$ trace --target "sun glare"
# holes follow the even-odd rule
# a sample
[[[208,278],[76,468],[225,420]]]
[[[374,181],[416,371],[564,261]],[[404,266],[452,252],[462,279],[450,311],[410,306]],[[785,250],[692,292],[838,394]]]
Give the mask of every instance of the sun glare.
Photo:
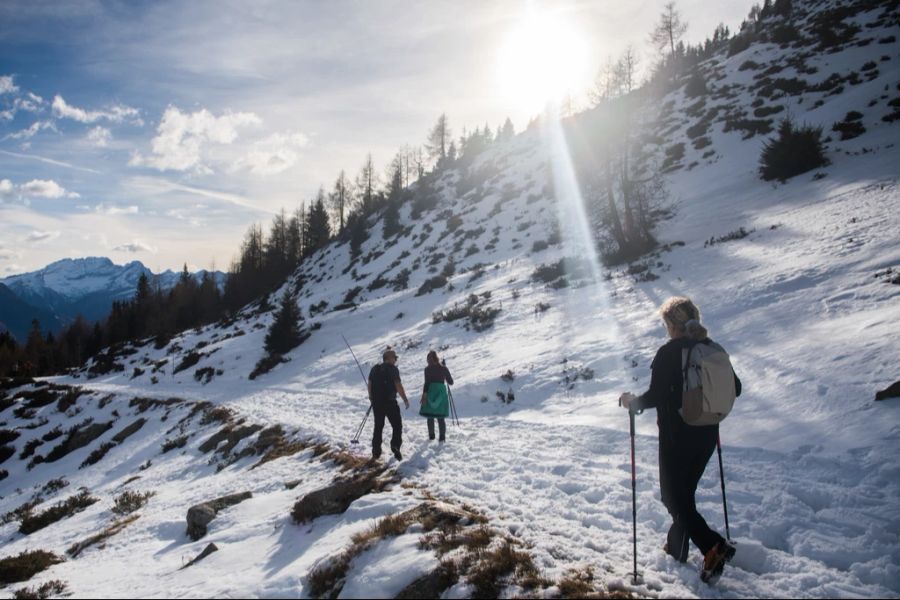
[[[553,14],[531,9],[505,38],[498,55],[498,82],[501,93],[505,100],[520,110],[534,114],[541,111],[549,104],[557,104],[567,94],[580,92],[587,88],[590,78],[588,71],[588,48],[584,37],[576,27]]]

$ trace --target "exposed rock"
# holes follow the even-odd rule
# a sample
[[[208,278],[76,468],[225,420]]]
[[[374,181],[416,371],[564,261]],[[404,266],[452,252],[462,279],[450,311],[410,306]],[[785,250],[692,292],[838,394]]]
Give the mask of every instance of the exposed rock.
[[[421,504],[407,512],[409,521],[422,523],[425,532],[437,528],[442,528],[448,525],[454,525],[458,524],[467,525],[478,523],[483,523],[487,520],[482,516],[445,502],[435,501],[429,501]]]
[[[237,427],[227,436],[226,441],[221,447],[217,448],[217,453],[225,455],[229,453],[244,439],[251,436],[262,429],[262,425],[246,425],[248,426]]]
[[[357,499],[374,491],[380,490],[386,482],[378,478],[387,468],[382,466],[358,473],[349,478],[338,479],[327,487],[311,492],[296,502],[293,508],[292,517],[296,523],[303,523],[324,515],[343,513]]]
[[[397,594],[396,599],[406,599],[413,600],[423,598],[439,598],[448,589],[458,581],[458,574],[450,562],[449,564],[442,563],[429,573],[419,578],[407,586]]]
[[[112,437],[112,441],[116,443],[121,443],[142,428],[146,422],[146,418],[139,418],[138,420],[121,430]]]
[[[76,430],[71,432],[63,442],[51,450],[44,460],[44,462],[54,462],[62,458],[70,453],[83,447],[89,444],[99,437],[113,426],[113,421],[103,423],[97,423],[89,424]]]
[[[281,425],[275,425],[262,430],[259,434],[253,448],[256,454],[259,455],[263,454],[273,446],[284,441],[284,431]]]
[[[187,533],[190,538],[195,541],[206,535],[208,525],[216,516],[217,512],[210,504],[202,503],[189,508],[187,515]]]
[[[190,507],[187,513],[187,534],[192,540],[196,541],[206,535],[208,524],[216,517],[218,512],[224,509],[242,502],[252,497],[252,492],[246,492],[225,496]]]
[[[213,543],[209,543],[205,548],[199,555],[180,568],[183,570],[199,562],[213,553],[218,551],[218,547]]]
[[[875,400],[879,401],[891,398],[895,398],[900,397],[900,381],[897,381],[887,388],[876,393]]]

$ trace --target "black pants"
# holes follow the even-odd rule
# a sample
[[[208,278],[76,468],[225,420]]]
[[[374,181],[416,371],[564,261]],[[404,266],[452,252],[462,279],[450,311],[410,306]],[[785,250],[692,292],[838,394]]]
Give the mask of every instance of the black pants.
[[[443,441],[446,435],[446,427],[445,418],[441,417],[437,417],[439,432],[439,439]],[[434,425],[435,417],[428,417],[427,422],[429,437],[432,441],[435,437],[435,432]]]
[[[696,508],[695,495],[698,484],[717,444],[718,426],[693,427],[677,422],[669,427],[661,428],[659,450],[660,483],[662,500],[673,520],[667,536],[668,550],[671,555],[682,562],[686,561],[688,556],[688,540],[692,541],[704,555],[724,538],[710,528]]]
[[[373,403],[374,422],[374,427],[372,447],[373,456],[377,457],[381,455],[382,436],[386,417],[392,427],[391,448],[399,450],[402,444],[402,422],[401,415],[398,403],[394,400],[385,402],[377,402]]]

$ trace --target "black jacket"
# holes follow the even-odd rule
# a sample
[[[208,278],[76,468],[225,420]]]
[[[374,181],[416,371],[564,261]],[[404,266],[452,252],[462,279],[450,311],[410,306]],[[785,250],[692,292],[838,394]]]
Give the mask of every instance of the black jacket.
[[[430,383],[446,383],[450,385],[454,384],[453,379],[447,367],[439,364],[429,364],[424,371],[424,387],[423,392],[427,394]]]

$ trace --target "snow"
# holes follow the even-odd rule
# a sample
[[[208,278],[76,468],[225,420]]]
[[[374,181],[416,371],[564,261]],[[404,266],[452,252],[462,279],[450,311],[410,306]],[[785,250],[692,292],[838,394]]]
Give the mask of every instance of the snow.
[[[176,284],[180,275],[170,270],[155,275],[139,261],[133,261],[124,265],[116,265],[107,257],[89,257],[77,259],[65,259],[57,261],[38,271],[11,276],[0,280],[18,294],[23,294],[27,297],[35,297],[51,299],[53,293],[59,294],[71,301],[96,293],[101,293],[122,298],[132,297],[140,276],[145,273],[150,277],[158,277],[162,289],[169,289]],[[216,271],[215,275],[220,287],[224,284],[224,274]],[[199,280],[206,271],[199,271],[193,275]]]
[[[778,186],[758,180],[756,160],[762,140],[711,127],[716,157],[666,177],[677,213],[660,227],[660,242],[684,242],[653,260],[657,281],[637,283],[621,269],[604,269],[601,278],[571,277],[570,286],[556,291],[530,279],[535,267],[579,254],[581,246],[568,231],[564,243],[533,254],[530,245],[549,236],[558,208],[543,196],[548,164],[560,151],[533,130],[484,153],[473,168],[495,163],[500,175],[460,199],[458,173],[448,172],[437,186],[439,208],[418,220],[402,215],[411,232],[386,244],[371,238],[351,271],[348,246],[333,245],[300,270],[306,282],[298,299],[307,323],[322,326],[282,364],[255,381],[248,380],[273,314],[244,314],[235,324],[182,333],[160,351],[146,345],[125,360],[125,373],[54,380],[85,386],[98,393],[72,421],[46,407],[49,424],[23,435],[17,446],[55,426],[93,416],[99,421],[122,415],[108,436],[132,421],[129,397],[185,398],[229,407],[252,424],[282,424],[288,431],[367,454],[370,419],[358,447],[347,444],[368,407],[359,372],[340,336],[345,334],[367,371],[388,343],[398,349],[404,385],[414,407],[404,414],[404,462],[392,464],[406,484],[483,511],[495,528],[524,540],[544,573],[558,578],[571,568],[591,566],[605,583],[655,597],[900,597],[900,403],[873,401],[874,392],[896,381],[900,331],[900,289],[874,274],[900,265],[899,126],[881,122],[882,105],[865,111],[867,132],[856,140],[830,142],[826,177],[815,181],[811,172]],[[0,483],[0,513],[17,507],[48,479],[65,475],[72,483],[44,504],[69,496],[82,484],[103,499],[85,512],[26,537],[15,533],[16,523],[0,526],[5,556],[30,548],[63,549],[109,523],[111,501],[129,476],[142,475],[130,488],[157,492],[136,522],[108,542],[35,578],[66,580],[78,597],[308,596],[308,573],[346,548],[351,535],[366,530],[381,516],[409,509],[423,499],[402,485],[361,498],[345,513],[294,526],[288,515],[294,500],[334,479],[334,466],[312,459],[310,450],[251,469],[247,458],[218,471],[197,448],[217,427],[192,425],[186,448],[160,456],[159,445],[186,409],[177,408],[165,422],[162,410],[148,412],[149,424],[92,468],[75,468],[101,440],[63,460],[28,471],[17,458],[3,465],[11,475]],[[666,297],[685,293],[697,302],[713,338],[729,350],[745,390],[721,429],[730,529],[739,551],[715,588],[699,581],[697,552],[682,566],[660,550],[670,520],[659,499],[656,425],[652,413],[637,418],[636,447],[639,586],[631,585],[631,473],[627,414],[615,405],[620,392],[647,389],[650,361],[666,335],[655,310]],[[390,597],[436,564],[434,553],[420,549],[415,528],[380,542],[353,560],[342,597]],[[433,347],[445,357],[457,383],[453,390],[461,427],[449,425],[447,443],[428,442],[424,419],[416,416],[426,352]],[[802,118],[827,126],[865,103],[898,75],[897,60],[878,64],[882,75],[812,108],[820,93],[785,99]],[[464,330],[459,323],[433,323],[432,313],[487,291],[490,305],[502,308],[494,326],[481,334]],[[195,502],[247,489],[254,498],[220,513],[204,539],[191,543],[184,531],[184,512]],[[725,530],[715,458],[698,489],[697,504],[714,529]],[[437,254],[455,258],[454,289],[415,296]],[[812,83],[840,68],[857,68],[874,49],[853,48],[808,60],[821,66]],[[223,371],[205,386],[194,380],[194,367],[173,375],[171,366],[201,342],[207,342],[197,368],[210,366]],[[378,274],[390,278],[419,258],[406,290],[366,289]],[[748,84],[753,78],[736,67],[752,56],[746,52],[726,60],[727,83]],[[747,238],[704,247],[704,241],[743,227],[753,231]],[[769,44],[753,58],[764,65],[791,53]],[[184,571],[177,570],[212,541],[220,551]],[[436,214],[448,208],[464,220],[455,235]],[[354,286],[363,286],[354,309],[332,310]],[[471,590],[461,581],[444,595],[464,598]],[[690,103],[678,90],[671,94],[677,114]],[[116,393],[116,401],[100,410],[95,398]],[[495,395],[511,388],[517,399],[505,405]],[[595,371],[591,379],[571,379],[584,366]],[[487,264],[480,279],[466,271],[478,263]],[[687,143],[685,165],[700,156]],[[324,300],[329,307],[313,316],[309,308]],[[170,360],[157,374],[147,363]],[[288,491],[283,482],[300,478],[300,486]],[[512,383],[499,379],[509,369],[516,373]],[[749,106],[752,97],[744,91],[736,100]],[[876,50],[896,56],[896,44]],[[469,231],[461,252],[452,248]],[[470,243],[480,252],[465,256]]]
[[[393,598],[408,585],[420,577],[425,575],[438,566],[438,559],[432,555],[423,555],[419,546],[420,535],[411,533],[380,542],[376,546],[355,559],[352,565],[352,577],[342,591],[338,598]]]

